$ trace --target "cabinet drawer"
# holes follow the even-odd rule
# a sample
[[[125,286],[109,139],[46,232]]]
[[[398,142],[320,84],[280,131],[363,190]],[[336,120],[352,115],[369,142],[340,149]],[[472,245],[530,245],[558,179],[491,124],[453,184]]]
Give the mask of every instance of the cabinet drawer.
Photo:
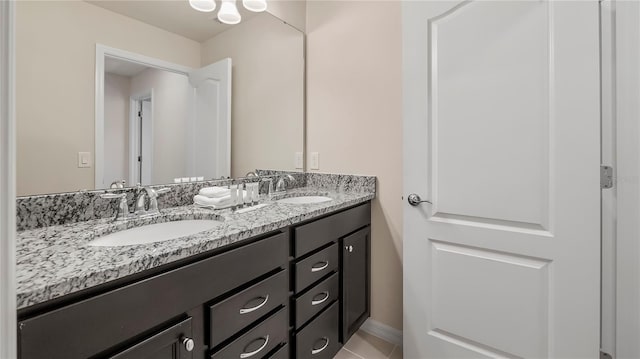
[[[272,359],[290,359],[289,356],[289,346],[290,345],[286,344],[285,345],[267,358]]]
[[[19,322],[19,348],[22,359],[70,359],[91,357],[163,323],[168,318],[176,317],[274,269],[286,267],[289,256],[287,234],[282,233],[146,279],[124,286],[96,296]]]
[[[239,358],[244,359],[253,358],[251,359],[263,358],[272,350],[282,343],[287,342],[288,332],[288,325],[287,308],[285,307],[254,328],[211,356],[212,359]]]
[[[339,310],[338,303],[334,303],[324,312],[296,335],[296,359],[332,359],[340,347],[338,341],[338,334]]]
[[[333,245],[295,264],[295,292],[299,293],[307,287],[333,271],[339,267],[339,259],[338,246],[335,242]]]
[[[181,322],[166,329],[142,341],[115,355],[110,357],[110,359],[143,359],[147,358],[160,359],[189,359],[193,358],[193,351],[188,350],[186,341],[191,340],[192,332],[192,318],[187,318]]]
[[[285,304],[288,297],[288,271],[284,270],[216,304],[209,307],[210,319],[210,346],[215,347],[228,338],[248,325],[254,322],[274,309]]]
[[[365,204],[294,228],[294,256],[299,257],[330,242],[350,233],[370,223],[371,207],[370,203]]]
[[[339,297],[339,277],[338,273],[333,274],[333,275],[312,288],[301,296],[295,300],[295,323],[296,329],[301,327],[303,325],[312,317],[321,310],[329,305]]]

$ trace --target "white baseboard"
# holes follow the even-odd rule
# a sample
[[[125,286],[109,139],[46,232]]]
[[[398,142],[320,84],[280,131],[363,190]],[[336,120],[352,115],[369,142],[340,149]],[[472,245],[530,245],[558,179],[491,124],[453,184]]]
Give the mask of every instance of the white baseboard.
[[[396,329],[381,323],[369,318],[362,325],[360,329],[363,331],[380,338],[386,341],[396,345],[402,346],[403,338],[402,331]]]

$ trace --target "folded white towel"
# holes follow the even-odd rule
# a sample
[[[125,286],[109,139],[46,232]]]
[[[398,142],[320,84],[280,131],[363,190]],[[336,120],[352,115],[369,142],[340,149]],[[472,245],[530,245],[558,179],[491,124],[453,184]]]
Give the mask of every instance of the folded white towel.
[[[206,207],[216,209],[220,209],[229,207],[235,204],[231,202],[231,197],[229,196],[218,198],[211,198],[201,195],[195,195],[194,198],[194,204],[195,204],[201,207]],[[243,194],[243,198],[247,198],[247,192],[242,190]]]
[[[199,195],[200,195],[211,198],[219,198],[228,197],[230,194],[230,190],[231,189],[223,187],[216,186],[212,187],[206,187],[199,190]]]
[[[211,198],[201,195],[196,195],[194,198],[194,203],[201,205],[208,206],[219,206],[224,205],[231,204],[231,198],[230,196],[217,198]]]

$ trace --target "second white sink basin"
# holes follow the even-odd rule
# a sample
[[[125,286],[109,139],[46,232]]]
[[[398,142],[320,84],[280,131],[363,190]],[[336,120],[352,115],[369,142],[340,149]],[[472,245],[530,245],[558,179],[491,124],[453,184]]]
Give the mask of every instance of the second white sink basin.
[[[296,197],[290,197],[282,199],[275,201],[279,203],[292,204],[309,204],[327,202],[332,200],[332,198],[324,196],[300,196]]]
[[[178,238],[196,234],[205,231],[210,230],[222,224],[222,222],[214,220],[180,220],[168,222],[151,224],[133,228],[113,233],[97,238],[89,243],[90,246],[124,246],[154,243]]]

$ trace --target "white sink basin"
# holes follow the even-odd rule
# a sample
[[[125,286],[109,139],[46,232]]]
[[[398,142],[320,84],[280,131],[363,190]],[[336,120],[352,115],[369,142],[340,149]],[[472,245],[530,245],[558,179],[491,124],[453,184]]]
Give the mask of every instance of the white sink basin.
[[[89,242],[89,246],[124,246],[154,243],[178,238],[195,234],[212,229],[222,224],[222,222],[214,220],[180,220],[168,222],[146,225],[117,232],[106,235]]]
[[[290,197],[282,199],[275,201],[279,203],[292,204],[309,204],[326,202],[332,200],[332,198],[324,196],[300,196],[296,197]]]

